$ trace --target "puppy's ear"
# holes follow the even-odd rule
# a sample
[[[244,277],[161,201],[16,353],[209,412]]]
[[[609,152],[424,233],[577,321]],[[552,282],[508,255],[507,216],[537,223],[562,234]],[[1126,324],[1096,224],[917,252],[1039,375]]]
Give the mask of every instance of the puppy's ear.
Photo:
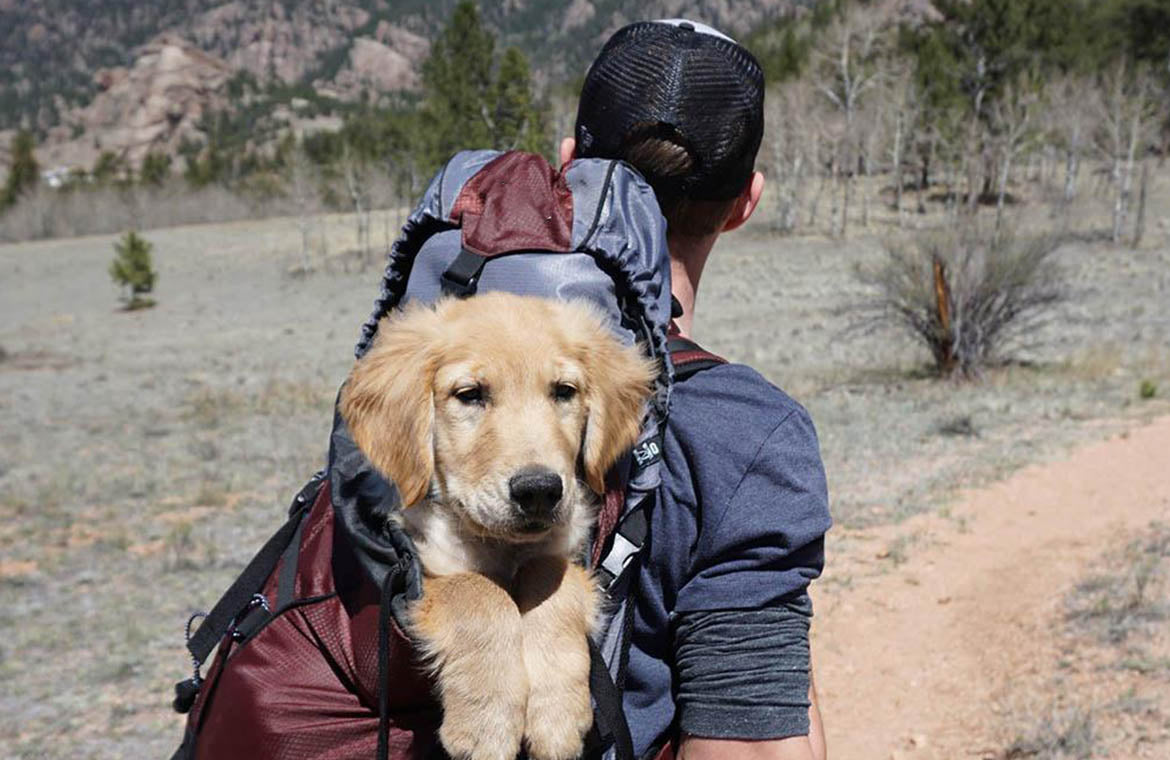
[[[358,447],[376,468],[395,483],[405,508],[419,502],[428,492],[434,469],[432,432],[434,415],[433,386],[438,343],[441,337],[441,320],[434,310],[422,306],[410,308],[381,322],[375,343],[353,368],[341,396],[341,412]]]
[[[586,480],[591,489],[598,494],[605,492],[605,474],[623,452],[635,443],[640,432],[645,402],[651,394],[656,370],[653,362],[645,357],[636,346],[626,347],[603,325],[599,324],[583,353],[587,377],[585,397],[588,413],[583,456]]]

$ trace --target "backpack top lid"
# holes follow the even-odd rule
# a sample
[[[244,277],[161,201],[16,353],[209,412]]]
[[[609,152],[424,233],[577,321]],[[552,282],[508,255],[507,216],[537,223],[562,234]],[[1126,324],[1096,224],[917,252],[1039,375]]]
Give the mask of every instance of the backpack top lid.
[[[465,151],[454,156],[432,181],[390,252],[375,309],[364,325],[354,353],[360,358],[369,347],[382,317],[409,298],[432,303],[444,294],[443,278],[460,256],[478,266],[475,285],[482,291],[504,291],[547,298],[585,300],[599,309],[626,344],[644,340],[648,352],[657,358],[666,355],[666,332],[670,317],[670,269],[664,221],[653,191],[633,168],[619,161],[592,159],[575,160],[558,172],[539,156],[522,152]],[[665,374],[658,400],[664,410],[668,391]]]

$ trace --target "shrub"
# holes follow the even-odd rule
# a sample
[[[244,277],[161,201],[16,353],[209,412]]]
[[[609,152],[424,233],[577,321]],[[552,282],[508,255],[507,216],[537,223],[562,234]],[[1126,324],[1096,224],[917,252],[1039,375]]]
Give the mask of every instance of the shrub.
[[[914,239],[886,243],[886,260],[874,268],[857,270],[861,280],[877,289],[875,300],[862,305],[863,329],[890,326],[908,333],[929,348],[940,376],[975,377],[992,361],[1005,359],[1021,337],[1031,332],[1050,309],[1066,295],[1061,276],[1052,256],[1059,242],[1055,237],[1017,238],[1009,232],[984,232],[973,226],[961,230],[923,233]]]
[[[116,255],[109,268],[109,272],[114,282],[128,289],[123,301],[127,310],[149,307],[155,305],[153,300],[142,295],[152,291],[157,278],[157,273],[153,268],[151,256],[152,244],[141,237],[131,229],[118,241],[114,243]]]
[[[1157,385],[1152,381],[1148,379],[1141,380],[1139,387],[1139,397],[1143,400],[1149,400],[1154,398],[1157,394]]]
[[[140,169],[140,178],[143,183],[158,187],[163,185],[170,175],[172,161],[170,155],[162,152],[151,151],[147,153],[142,162]]]
[[[10,146],[11,159],[7,177],[4,186],[0,188],[0,211],[15,205],[23,193],[36,186],[39,179],[39,166],[34,156],[35,138],[29,131],[21,131],[16,134]]]

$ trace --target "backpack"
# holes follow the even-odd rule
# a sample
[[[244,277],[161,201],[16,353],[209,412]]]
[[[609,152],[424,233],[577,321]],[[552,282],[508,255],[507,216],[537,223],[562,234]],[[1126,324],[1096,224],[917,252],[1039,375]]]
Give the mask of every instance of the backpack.
[[[203,758],[445,758],[436,736],[442,712],[416,662],[405,624],[407,605],[421,595],[421,573],[410,538],[387,517],[400,507],[396,489],[367,462],[335,410],[327,464],[294,497],[287,522],[274,534],[209,613],[191,616],[186,638],[195,673],[175,686],[174,709],[188,715],[183,739],[172,760]],[[662,439],[672,382],[722,360],[673,334],[666,228],[652,190],[626,163],[596,159],[576,160],[557,172],[540,156],[518,152],[471,151],[457,154],[434,178],[391,249],[374,311],[363,327],[354,353],[360,358],[371,344],[381,318],[410,298],[430,302],[444,295],[462,297],[489,290],[592,302],[608,316],[616,333],[629,344],[638,341],[662,364],[638,443],[611,471],[589,556],[585,557],[606,595],[605,616],[590,647],[595,724],[586,741],[586,757],[633,760],[632,744],[620,703],[632,610],[629,593],[660,477]],[[199,672],[214,648],[217,653],[205,676]]]

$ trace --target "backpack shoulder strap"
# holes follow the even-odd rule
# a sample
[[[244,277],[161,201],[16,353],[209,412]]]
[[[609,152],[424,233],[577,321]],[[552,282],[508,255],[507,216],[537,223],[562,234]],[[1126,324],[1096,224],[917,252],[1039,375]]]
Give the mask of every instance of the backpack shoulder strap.
[[[646,506],[644,502],[639,508],[632,511],[616,525],[603,526],[596,543],[598,550],[612,540],[608,552],[597,558],[596,571],[604,589],[609,590],[616,582],[631,559],[639,553],[648,533]],[[668,338],[667,346],[674,369],[675,382],[682,381],[700,371],[726,363],[725,359],[703,349],[698,344],[672,331]],[[662,443],[659,439],[645,442],[632,450],[634,460],[639,466],[652,461],[662,456]]]
[[[676,333],[669,334],[667,345],[672,364],[674,365],[676,381],[683,380],[702,370],[727,363],[726,359],[707,351],[696,343]]]
[[[188,636],[187,648],[194,665],[194,676],[176,685],[176,696],[173,706],[177,712],[186,713],[192,705],[202,683],[199,669],[211,651],[227,633],[241,611],[246,609],[253,598],[262,588],[282,557],[289,551],[296,553],[304,517],[311,507],[325,481],[325,472],[321,471],[315,474],[293,500],[288,521],[266,543],[210,612],[204,616],[201,624],[196,631]],[[284,577],[277,592],[282,598],[291,593],[291,577]],[[188,622],[188,632],[191,622],[198,616],[193,616]],[[295,564],[290,562],[293,568],[291,572],[295,577]]]

